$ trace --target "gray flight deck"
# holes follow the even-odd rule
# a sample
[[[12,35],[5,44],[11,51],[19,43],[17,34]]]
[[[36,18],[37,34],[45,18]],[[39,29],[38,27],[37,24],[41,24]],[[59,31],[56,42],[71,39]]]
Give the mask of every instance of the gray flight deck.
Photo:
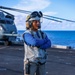
[[[52,48],[47,50],[48,54],[48,56],[46,66],[46,74],[49,75],[75,75],[75,50],[71,49],[62,49]],[[18,45],[14,44],[10,46],[5,46],[1,44],[0,47],[0,75],[23,75],[23,65],[24,53],[24,49],[23,45]]]

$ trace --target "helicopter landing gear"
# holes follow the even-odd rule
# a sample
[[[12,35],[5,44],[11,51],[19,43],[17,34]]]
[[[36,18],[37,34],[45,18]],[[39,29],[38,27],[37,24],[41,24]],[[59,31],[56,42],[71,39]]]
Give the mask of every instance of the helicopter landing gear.
[[[4,45],[6,46],[11,45],[12,42],[10,41],[4,41]]]

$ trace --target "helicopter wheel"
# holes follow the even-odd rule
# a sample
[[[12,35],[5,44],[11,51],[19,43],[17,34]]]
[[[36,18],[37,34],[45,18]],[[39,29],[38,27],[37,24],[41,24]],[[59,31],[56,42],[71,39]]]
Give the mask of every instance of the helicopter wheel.
[[[11,41],[4,41],[4,45],[7,46],[11,44]]]

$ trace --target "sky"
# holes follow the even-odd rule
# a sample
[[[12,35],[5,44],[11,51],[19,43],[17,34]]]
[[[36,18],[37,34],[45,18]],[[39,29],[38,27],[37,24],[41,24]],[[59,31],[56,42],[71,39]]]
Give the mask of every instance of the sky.
[[[0,0],[0,6],[3,6],[13,8],[24,10],[31,11],[42,11],[43,13],[43,14],[52,16],[57,17],[63,18],[66,19],[74,20],[75,22],[75,15],[74,17],[75,13],[75,8],[74,10],[75,6],[75,0]],[[66,21],[62,21],[62,23],[58,22],[52,20],[42,19],[41,28],[43,30],[68,30],[75,31],[75,23]],[[4,10],[14,15],[15,17],[15,23],[18,30],[25,30],[25,23],[26,17],[28,14],[16,12],[14,11],[12,11]],[[61,21],[60,18],[59,21]]]

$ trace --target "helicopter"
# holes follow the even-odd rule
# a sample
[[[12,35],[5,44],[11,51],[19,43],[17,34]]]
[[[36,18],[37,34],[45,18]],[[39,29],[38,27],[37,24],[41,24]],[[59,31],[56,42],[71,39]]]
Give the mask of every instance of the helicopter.
[[[5,11],[1,10],[0,11],[0,41],[4,41],[4,45],[8,45],[12,44],[13,41],[16,41],[17,35],[17,30],[16,26],[14,22],[14,15],[11,14]]]
[[[11,41],[15,41],[17,36],[19,36],[17,34],[17,30],[16,26],[14,22],[14,15],[11,14],[3,10],[4,9],[18,12],[22,13],[29,14],[32,12],[30,11],[23,10],[19,9],[12,8],[1,6],[0,7],[0,40],[3,40],[5,45],[9,45],[13,42]],[[63,20],[66,21],[75,23],[75,21],[66,19],[53,16],[43,14],[43,18],[54,21],[62,23]]]

